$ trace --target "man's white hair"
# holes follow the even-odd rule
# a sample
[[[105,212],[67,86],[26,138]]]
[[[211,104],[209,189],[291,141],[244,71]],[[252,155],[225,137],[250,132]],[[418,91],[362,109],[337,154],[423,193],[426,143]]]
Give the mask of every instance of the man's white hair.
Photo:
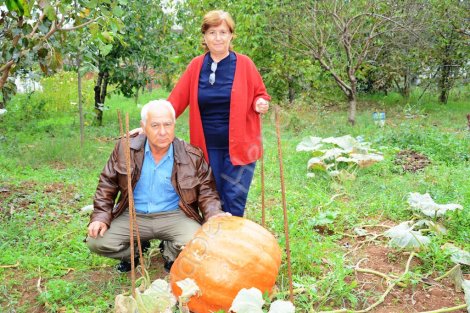
[[[141,110],[141,120],[144,125],[146,124],[146,121],[148,113],[151,110],[162,106],[166,108],[170,111],[172,116],[173,122],[176,122],[176,116],[175,111],[173,107],[169,101],[162,99],[158,100],[155,100],[151,101],[143,106]]]

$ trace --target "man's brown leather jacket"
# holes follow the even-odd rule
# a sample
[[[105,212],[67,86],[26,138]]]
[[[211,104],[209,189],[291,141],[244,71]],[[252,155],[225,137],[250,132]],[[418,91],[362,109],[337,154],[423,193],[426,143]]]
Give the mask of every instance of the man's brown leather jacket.
[[[180,198],[179,207],[186,215],[200,223],[206,221],[209,217],[222,212],[219,197],[216,190],[215,183],[211,169],[206,162],[200,149],[176,138],[173,140],[174,156],[174,162],[171,180],[174,188]],[[128,187],[125,156],[125,145],[123,141],[119,140],[101,174],[94,199],[94,210],[91,216],[90,222],[99,221],[110,227],[111,221],[118,216],[128,208]],[[146,136],[142,134],[130,139],[131,181],[133,191],[140,177],[144,156],[144,151]]]

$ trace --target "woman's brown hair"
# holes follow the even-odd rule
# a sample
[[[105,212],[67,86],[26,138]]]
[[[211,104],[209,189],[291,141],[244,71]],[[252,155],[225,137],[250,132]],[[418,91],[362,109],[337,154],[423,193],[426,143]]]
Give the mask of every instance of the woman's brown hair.
[[[205,34],[207,30],[211,27],[215,27],[220,25],[225,21],[231,33],[234,34],[235,29],[235,23],[233,19],[229,13],[225,11],[221,10],[213,10],[206,13],[203,19],[203,22],[201,26],[201,30],[202,34]],[[202,44],[206,52],[208,51],[207,46],[203,40]],[[231,42],[230,44],[230,50],[234,50]],[[233,35],[232,41],[236,37]]]

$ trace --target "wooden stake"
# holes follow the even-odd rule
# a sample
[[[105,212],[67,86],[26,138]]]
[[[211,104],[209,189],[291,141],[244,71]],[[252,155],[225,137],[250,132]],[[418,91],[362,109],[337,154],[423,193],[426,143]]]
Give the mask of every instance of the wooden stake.
[[[282,201],[284,217],[284,229],[286,241],[286,251],[287,255],[288,271],[290,300],[293,304],[294,301],[293,296],[293,287],[291,265],[291,259],[289,239],[288,220],[286,200],[285,184],[284,179],[283,163],[281,141],[279,115],[279,110],[278,106],[275,106],[275,119],[277,139],[278,149],[278,154],[280,171],[280,175],[282,196]]]
[[[143,274],[146,273],[145,264],[143,259],[143,255],[139,231],[137,221],[133,198],[132,195],[132,204],[129,196],[129,217],[133,224],[133,228],[135,228],[135,232],[137,240],[139,254],[139,258],[142,271]],[[122,122],[121,113],[118,109],[118,117],[120,128],[120,137],[124,139],[123,127]],[[126,148],[126,159],[129,154],[129,164],[130,162],[130,139],[128,139],[125,146]],[[126,138],[130,138],[129,134],[128,115],[126,113]],[[130,240],[130,244],[133,248],[134,244],[133,240]],[[132,268],[132,264],[134,258],[132,257],[131,264]],[[131,176],[130,172],[128,172],[128,176]],[[134,271],[135,272],[133,269],[130,270]],[[127,163],[127,158],[126,161]],[[131,209],[132,206],[132,211]]]
[[[264,153],[265,153],[264,148],[263,140],[262,127],[262,119],[261,121],[261,130],[260,134],[261,138],[261,147],[262,151],[261,164],[261,195],[262,215],[262,226],[265,227],[265,178]]]

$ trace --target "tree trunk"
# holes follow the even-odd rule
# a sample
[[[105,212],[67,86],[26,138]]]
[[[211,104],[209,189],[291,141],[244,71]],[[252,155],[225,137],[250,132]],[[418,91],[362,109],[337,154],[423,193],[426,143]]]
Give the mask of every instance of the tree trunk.
[[[442,104],[447,104],[448,100],[449,92],[450,91],[449,89],[444,87],[443,89],[441,86],[440,90],[441,89],[439,97],[439,102]]]
[[[0,109],[2,109],[6,107],[6,104],[8,95],[5,93],[4,88],[5,85],[9,76],[9,71],[10,73],[11,66],[7,66],[2,74],[0,78],[0,92],[2,96],[1,98],[0,96]]]
[[[84,145],[84,119],[83,112],[82,91],[82,78],[80,72],[81,63],[81,59],[80,52],[78,52],[77,55],[77,74],[78,94],[78,104],[79,108],[80,128],[80,145],[82,149]]]
[[[107,91],[107,86],[109,77],[109,73],[106,71],[100,71],[98,75],[97,81],[94,88],[95,100],[95,110],[96,116],[95,121],[95,125],[102,126],[103,113],[104,105],[105,100]]]
[[[353,127],[355,124],[355,119],[357,103],[356,100],[356,91],[354,88],[348,95],[348,102],[349,106],[348,117],[348,121]]]
[[[405,99],[409,99],[410,95],[411,85],[410,78],[410,74],[408,69],[407,69],[405,74],[404,77],[403,87],[402,91],[402,95]]]
[[[141,88],[137,87],[136,90],[134,98],[135,102],[136,107],[137,106],[139,97],[139,89]]]
[[[0,109],[4,109],[6,106],[6,105],[5,94],[4,96],[3,91],[4,90],[0,89]]]
[[[447,104],[449,94],[451,87],[452,66],[451,64],[453,61],[451,56],[453,48],[453,39],[454,35],[453,32],[450,36],[449,42],[445,45],[441,62],[442,62],[441,67],[440,65],[441,73],[438,83],[438,86],[440,90],[439,101],[442,104]]]
[[[292,105],[295,99],[295,95],[296,95],[294,87],[293,79],[290,75],[287,80],[288,86],[288,93],[289,103]]]
[[[441,67],[441,75],[440,75],[438,84],[440,92],[439,97],[439,102],[442,104],[447,104],[449,94],[450,90],[450,85],[451,67],[449,64],[451,61],[447,58],[446,54],[442,61]]]

